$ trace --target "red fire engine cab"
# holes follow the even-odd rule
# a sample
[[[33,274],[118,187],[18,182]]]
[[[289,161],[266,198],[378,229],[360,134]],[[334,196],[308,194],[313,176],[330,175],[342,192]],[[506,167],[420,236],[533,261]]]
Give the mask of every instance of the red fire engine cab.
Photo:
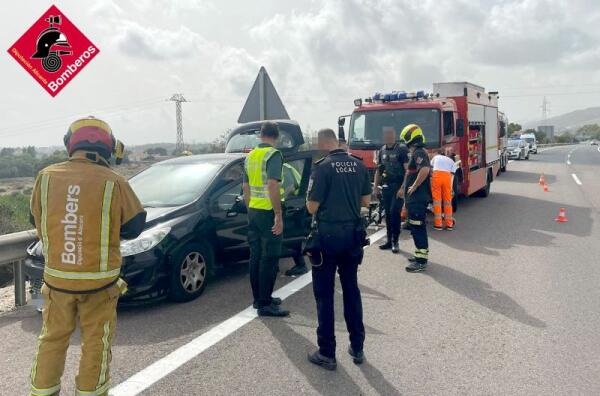
[[[397,91],[383,94],[377,93],[370,98],[354,100],[355,108],[351,115],[341,116],[338,120],[340,140],[346,141],[350,152],[361,157],[371,173],[375,174],[377,154],[383,143],[382,132],[384,127],[393,126],[399,135],[406,125],[415,123],[420,126],[426,138],[426,147],[430,154],[434,154],[440,149],[448,150],[453,154],[458,167],[455,179],[455,196],[462,195],[469,196],[476,193],[485,197],[489,195],[490,187],[500,168],[498,101],[498,92],[485,92],[484,88],[468,82],[433,83],[433,93],[427,94],[423,91],[412,93]],[[346,139],[344,126],[346,117],[351,118]]]

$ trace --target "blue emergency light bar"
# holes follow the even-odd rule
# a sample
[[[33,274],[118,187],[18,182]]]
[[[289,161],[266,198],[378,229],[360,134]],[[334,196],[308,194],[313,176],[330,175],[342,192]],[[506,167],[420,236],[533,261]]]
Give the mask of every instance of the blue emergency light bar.
[[[378,92],[373,95],[370,99],[373,101],[391,102],[395,101],[399,101],[409,99],[423,99],[429,96],[423,89],[419,91],[413,92],[408,93],[404,91],[391,91],[393,92],[383,94]]]

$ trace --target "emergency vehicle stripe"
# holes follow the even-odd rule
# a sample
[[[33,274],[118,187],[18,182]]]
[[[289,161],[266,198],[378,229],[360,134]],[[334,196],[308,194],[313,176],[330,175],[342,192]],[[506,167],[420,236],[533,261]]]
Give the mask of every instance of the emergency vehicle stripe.
[[[100,396],[104,394],[108,391],[109,386],[108,382],[101,387],[93,391],[84,391],[77,389],[76,394],[78,396]]]
[[[31,386],[31,395],[38,396],[47,396],[52,395],[59,391],[61,387],[59,383],[58,385],[55,386],[50,388],[37,388],[33,386]]]
[[[49,261],[48,253],[49,251],[49,247],[47,226],[48,208],[47,209],[48,201],[48,193],[49,179],[49,175],[43,174],[41,182],[41,203],[42,207],[41,226],[42,235],[43,253],[45,259],[47,264]]]
[[[110,271],[98,272],[72,272],[62,271],[50,268],[47,265],[44,270],[45,273],[51,276],[64,279],[83,280],[97,280],[114,278],[120,274],[120,269],[118,268]]]
[[[46,322],[44,321],[40,335],[38,338],[36,353],[33,364],[31,372],[31,379],[32,389],[34,388],[33,384],[34,384],[37,371],[38,358],[40,346],[43,338],[47,333],[47,329]]]
[[[108,269],[110,226],[110,216],[112,196],[114,185],[114,181],[107,181],[105,185],[102,207],[100,243],[100,272],[106,272]]]
[[[108,364],[109,345],[110,327],[110,322],[106,321],[104,324],[104,331],[102,339],[103,346],[101,368],[100,373],[98,381],[97,388],[101,387],[105,384],[106,380],[106,375]]]

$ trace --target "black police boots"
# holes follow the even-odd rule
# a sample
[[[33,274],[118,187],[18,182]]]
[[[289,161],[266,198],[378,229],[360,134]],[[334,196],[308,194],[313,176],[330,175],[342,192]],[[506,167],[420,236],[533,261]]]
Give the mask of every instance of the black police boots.
[[[394,241],[392,244],[392,253],[397,254],[399,253],[400,249],[399,250],[399,245],[398,241]]]
[[[307,273],[308,269],[306,265],[295,265],[295,266],[285,272],[286,277],[287,276],[299,276]]]
[[[282,309],[277,305],[271,304],[271,305],[259,308],[257,309],[258,316],[265,317],[286,317],[290,315],[290,311]]]
[[[271,302],[272,305],[274,305],[278,306],[282,304],[282,302],[281,298],[276,297],[272,297]],[[258,302],[256,301],[254,301],[253,306],[254,309],[258,309]]]
[[[387,250],[392,249],[392,243],[388,238],[388,241],[386,243],[379,246],[379,249],[383,250]]]
[[[353,362],[358,365],[362,364],[364,362],[365,356],[364,358],[364,353],[362,350],[358,352],[353,350],[352,346],[349,346],[348,351],[349,355],[353,358]]]
[[[317,350],[317,351],[308,354],[308,360],[312,363],[316,365],[320,366],[328,370],[336,370],[337,366],[336,358],[331,358],[324,356]]]

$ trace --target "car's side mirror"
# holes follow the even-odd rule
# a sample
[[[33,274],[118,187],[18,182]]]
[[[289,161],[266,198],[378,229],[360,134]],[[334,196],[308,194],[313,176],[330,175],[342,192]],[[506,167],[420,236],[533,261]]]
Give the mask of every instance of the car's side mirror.
[[[465,129],[464,120],[462,119],[457,119],[456,122],[456,136],[459,137],[463,137],[465,133]]]

